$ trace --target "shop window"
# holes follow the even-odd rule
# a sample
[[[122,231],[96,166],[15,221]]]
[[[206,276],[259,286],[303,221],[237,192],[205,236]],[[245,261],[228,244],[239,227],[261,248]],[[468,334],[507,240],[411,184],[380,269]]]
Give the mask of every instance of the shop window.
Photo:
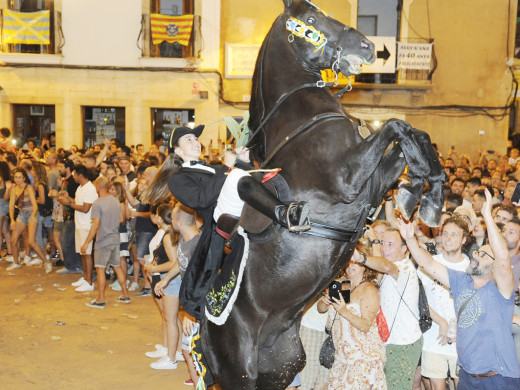
[[[8,0],[8,11],[13,11],[23,13],[35,13],[30,15],[19,17],[19,15],[10,15],[6,10],[2,10],[2,51],[9,53],[52,54],[59,54],[64,42],[63,35],[61,31],[61,13],[54,11],[54,0]],[[49,10],[48,14],[42,13]],[[24,43],[27,41],[31,43]]]
[[[55,132],[55,105],[37,105],[15,104],[13,106],[13,138],[18,146],[23,145],[30,139],[34,140],[37,146],[41,146],[41,141],[44,137],[48,137],[50,133]]]
[[[125,108],[121,107],[83,107],[84,113],[84,148],[87,149],[92,147],[97,144],[102,144],[104,139],[116,139],[123,144],[125,144]]]
[[[153,136],[152,143],[157,136],[162,135],[164,139],[163,145],[167,148],[170,136],[173,129],[179,126],[193,126],[195,119],[195,110],[191,109],[157,109],[155,107],[152,111],[152,122]]]

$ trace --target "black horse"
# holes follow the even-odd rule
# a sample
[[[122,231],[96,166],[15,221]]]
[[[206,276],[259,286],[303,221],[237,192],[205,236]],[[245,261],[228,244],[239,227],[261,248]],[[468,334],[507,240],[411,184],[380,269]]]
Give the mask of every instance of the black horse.
[[[212,372],[222,389],[285,389],[305,364],[305,355],[298,336],[301,314],[305,305],[328,285],[349,260],[369,212],[381,203],[386,192],[393,186],[407,164],[411,183],[399,188],[399,208],[408,217],[421,199],[420,216],[430,226],[438,225],[443,201],[442,190],[445,175],[426,133],[414,129],[404,121],[390,120],[378,131],[364,139],[339,103],[323,85],[320,70],[329,68],[347,75],[360,73],[362,64],[374,62],[374,45],[358,32],[329,17],[307,0],[284,0],[285,10],[275,21],[260,50],[254,75],[250,108],[250,128],[255,130],[249,143],[256,163],[268,168],[278,167],[291,188],[293,198],[310,202],[313,227],[308,233],[295,234],[281,229],[281,242],[275,240],[261,244],[250,243],[248,263],[235,305],[225,324],[218,326],[204,319],[201,324],[202,346]],[[425,181],[430,190],[422,196]]]

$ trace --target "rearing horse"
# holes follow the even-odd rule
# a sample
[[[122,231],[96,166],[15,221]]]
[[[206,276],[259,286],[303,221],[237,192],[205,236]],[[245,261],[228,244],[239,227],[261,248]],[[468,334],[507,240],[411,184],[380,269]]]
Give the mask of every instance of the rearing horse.
[[[306,304],[326,287],[350,259],[369,211],[381,203],[385,194],[397,181],[404,168],[408,164],[411,183],[399,188],[398,205],[407,218],[421,199],[420,216],[430,227],[438,225],[443,201],[442,190],[445,175],[426,133],[414,129],[405,121],[389,120],[376,132],[364,139],[341,105],[323,85],[320,70],[329,68],[347,75],[360,73],[362,64],[374,62],[374,45],[361,34],[331,18],[307,0],[284,0],[285,10],[275,21],[260,50],[253,79],[249,125],[255,132],[249,143],[255,161],[265,167],[280,167],[294,198],[310,202],[313,227],[308,233],[294,234],[281,229],[281,239],[260,244],[250,243],[248,262],[234,307],[224,325],[219,326],[203,319],[201,325],[202,346],[212,373],[223,390],[256,389],[270,390],[285,389],[305,364],[305,355],[298,336],[301,313]],[[422,196],[425,181],[430,190]]]

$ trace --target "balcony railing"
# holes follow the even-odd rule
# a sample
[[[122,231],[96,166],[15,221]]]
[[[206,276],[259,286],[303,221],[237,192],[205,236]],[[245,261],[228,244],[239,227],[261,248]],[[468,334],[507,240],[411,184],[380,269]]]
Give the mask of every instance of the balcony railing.
[[[49,32],[50,42],[48,45],[40,44],[22,44],[4,43],[4,27],[3,23],[4,19],[4,9],[2,9],[0,23],[2,31],[1,40],[1,53],[17,53],[40,54],[62,54],[62,49],[65,43],[65,39],[62,28],[62,21],[61,12],[55,11],[50,11],[50,21]]]

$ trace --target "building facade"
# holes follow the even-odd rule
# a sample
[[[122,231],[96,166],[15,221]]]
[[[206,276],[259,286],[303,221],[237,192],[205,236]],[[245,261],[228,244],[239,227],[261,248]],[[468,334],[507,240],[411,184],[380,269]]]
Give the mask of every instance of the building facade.
[[[10,127],[21,142],[31,137],[38,139],[55,130],[58,146],[89,146],[105,137],[122,139],[127,145],[150,145],[155,135],[167,133],[177,125],[191,122],[208,124],[201,141],[205,145],[227,136],[223,122],[208,125],[225,116],[241,117],[247,109],[256,52],[274,20],[283,10],[283,0],[248,2],[235,0],[0,0],[4,32],[8,30],[7,11],[35,12],[49,10],[49,44],[11,44],[3,34],[0,56],[0,127]],[[375,69],[370,73],[352,79],[355,88],[340,99],[349,113],[371,122],[374,127],[388,118],[406,119],[415,127],[427,131],[444,154],[455,144],[460,151],[474,153],[480,146],[506,152],[508,133],[515,131],[516,113],[506,108],[513,102],[513,75],[517,6],[515,1],[498,0],[493,2],[482,0],[452,2],[445,0],[430,2],[425,0],[314,0],[315,4],[345,24],[358,27],[384,45],[377,49],[385,66],[395,64],[391,69]],[[166,42],[153,44],[153,21],[156,14],[169,16],[194,15],[190,44],[186,47]],[[398,53],[395,42],[429,44],[432,48],[427,69],[396,68]],[[390,51],[385,60],[385,41]]]

